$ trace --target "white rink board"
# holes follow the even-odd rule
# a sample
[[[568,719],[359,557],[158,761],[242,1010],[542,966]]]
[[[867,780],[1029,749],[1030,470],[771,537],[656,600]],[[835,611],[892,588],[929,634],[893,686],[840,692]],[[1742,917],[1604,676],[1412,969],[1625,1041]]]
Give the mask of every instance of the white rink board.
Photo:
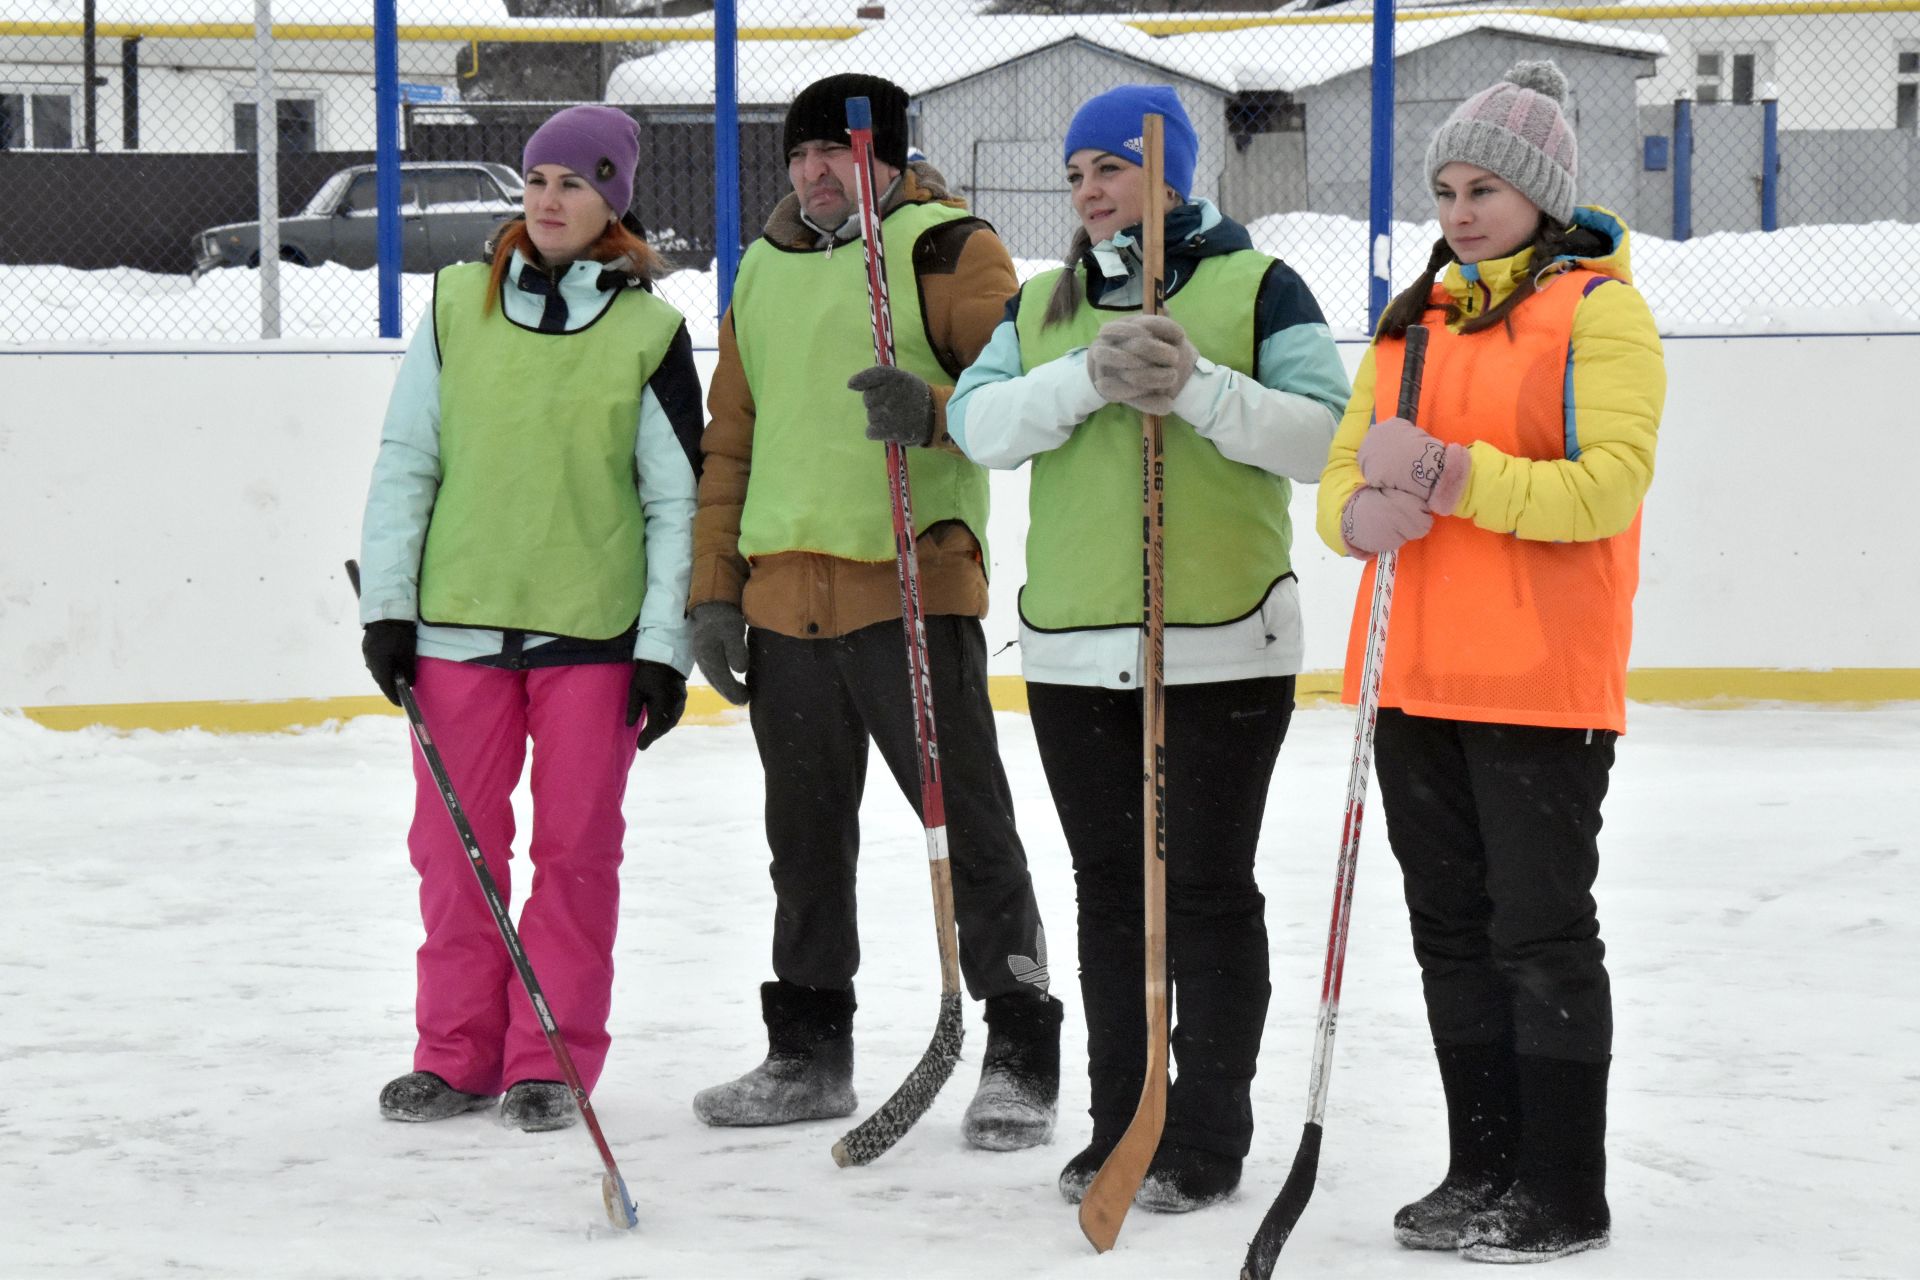
[[[0,349],[0,707],[337,697],[371,692],[359,661],[356,616],[340,565],[357,550],[359,514],[400,345],[291,343],[198,348]],[[1832,668],[1920,666],[1920,568],[1908,536],[1920,445],[1895,392],[1902,373],[1920,366],[1920,334],[1669,338],[1670,394],[1654,485],[1645,516],[1635,667]],[[1295,492],[1295,563],[1306,602],[1310,669],[1339,666],[1359,567],[1330,555],[1313,532],[1313,489]],[[1025,504],[1025,473],[995,475],[992,650],[1012,639]],[[996,653],[994,672],[1017,673],[1017,649]],[[1351,366],[1364,348],[1341,344]],[[704,376],[715,354],[698,352]]]

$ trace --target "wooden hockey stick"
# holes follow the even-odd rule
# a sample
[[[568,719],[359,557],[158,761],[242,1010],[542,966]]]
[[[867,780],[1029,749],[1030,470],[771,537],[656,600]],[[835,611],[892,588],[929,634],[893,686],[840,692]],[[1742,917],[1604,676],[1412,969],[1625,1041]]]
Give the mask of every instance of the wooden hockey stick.
[[[1166,772],[1164,650],[1164,430],[1161,416],[1143,413],[1141,445],[1144,644],[1143,703],[1143,774],[1144,976],[1147,1047],[1146,1074],[1135,1117],[1086,1190],[1079,1209],[1079,1226],[1098,1253],[1111,1250],[1159,1143],[1164,1126],[1168,1093],[1169,984],[1167,974],[1165,898],[1165,814]],[[1142,314],[1155,316],[1164,310],[1164,224],[1165,220],[1164,119],[1156,113],[1143,117],[1144,181]]]

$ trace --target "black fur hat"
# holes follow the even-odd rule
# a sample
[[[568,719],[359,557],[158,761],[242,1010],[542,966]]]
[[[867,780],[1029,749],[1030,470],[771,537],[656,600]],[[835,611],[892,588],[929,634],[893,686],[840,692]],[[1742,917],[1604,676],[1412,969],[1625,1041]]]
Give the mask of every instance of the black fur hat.
[[[818,140],[851,143],[846,123],[846,99],[863,96],[869,99],[872,109],[874,156],[881,162],[903,169],[907,166],[908,134],[907,118],[908,94],[900,86],[880,77],[856,73],[844,73],[823,78],[804,88],[789,107],[784,123],[783,156],[805,142]]]

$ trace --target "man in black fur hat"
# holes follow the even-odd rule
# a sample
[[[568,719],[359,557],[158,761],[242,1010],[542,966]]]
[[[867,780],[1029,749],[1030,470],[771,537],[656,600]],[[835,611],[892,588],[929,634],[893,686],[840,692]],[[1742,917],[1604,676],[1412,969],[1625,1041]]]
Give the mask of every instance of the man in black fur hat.
[[[988,224],[968,215],[930,166],[908,162],[907,93],[880,77],[844,73],[808,85],[789,108],[783,136],[792,189],[744,257],[721,331],[705,436],[690,600],[696,661],[711,685],[736,704],[747,703],[765,772],[766,822],[776,900],[772,980],[760,992],[770,1048],[761,1066],[697,1095],[694,1111],[710,1125],[760,1125],[849,1115],[854,1111],[852,1017],[859,956],[855,892],[861,800],[871,740],[902,791],[918,806],[918,758],[882,440],[908,444],[923,609],[939,735],[961,966],[970,995],[984,1001],[988,1035],[980,1086],[966,1114],[965,1135],[977,1147],[1010,1151],[1050,1141],[1057,1105],[1061,1004],[1049,995],[1044,932],[1017,832],[988,698],[985,648],[987,476],[946,439],[943,407],[959,374],[979,353],[1018,287],[1011,260]],[[875,367],[846,99],[859,95],[872,104],[875,170],[898,368]]]

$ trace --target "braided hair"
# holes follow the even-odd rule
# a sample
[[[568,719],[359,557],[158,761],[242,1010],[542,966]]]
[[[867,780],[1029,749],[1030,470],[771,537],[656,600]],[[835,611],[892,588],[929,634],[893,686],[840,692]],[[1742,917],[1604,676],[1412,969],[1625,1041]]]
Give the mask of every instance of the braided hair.
[[[1564,226],[1542,214],[1532,237],[1521,249],[1532,249],[1532,270],[1502,302],[1462,325],[1461,333],[1471,333],[1506,324],[1513,310],[1538,290],[1540,281],[1560,262],[1569,258],[1594,256],[1606,249],[1603,237],[1579,225]],[[1393,299],[1382,315],[1378,336],[1401,337],[1412,326],[1420,323],[1431,306],[1430,297],[1436,279],[1447,265],[1458,259],[1443,235],[1434,245],[1423,276]],[[1461,310],[1449,300],[1446,309],[1447,324],[1460,320]]]

